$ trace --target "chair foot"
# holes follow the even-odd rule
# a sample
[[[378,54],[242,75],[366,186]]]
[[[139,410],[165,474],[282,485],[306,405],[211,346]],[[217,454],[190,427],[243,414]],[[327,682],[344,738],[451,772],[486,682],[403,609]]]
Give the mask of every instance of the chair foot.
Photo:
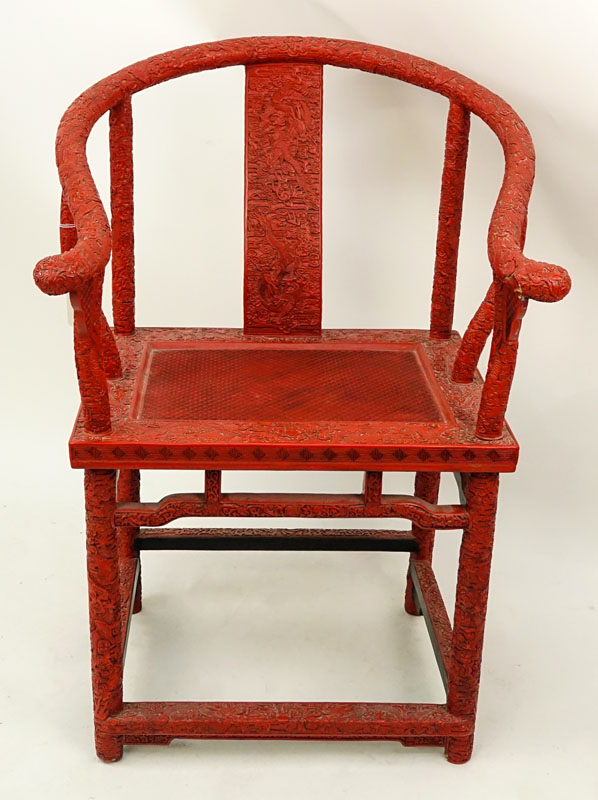
[[[460,737],[447,737],[445,744],[445,755],[449,763],[456,764],[463,764],[470,760],[473,751],[474,735]]]
[[[412,579],[408,574],[407,579],[404,607],[406,612],[411,615],[417,616],[421,616],[421,611],[416,603]]]
[[[95,741],[97,757],[105,763],[112,763],[121,760],[123,753],[123,737],[119,735],[108,734],[101,730],[96,729]]]

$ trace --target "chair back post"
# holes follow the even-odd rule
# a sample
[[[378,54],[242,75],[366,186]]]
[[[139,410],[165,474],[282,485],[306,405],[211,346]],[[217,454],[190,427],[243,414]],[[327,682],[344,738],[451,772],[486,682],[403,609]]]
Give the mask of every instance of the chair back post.
[[[128,335],[134,332],[135,326],[134,229],[133,196],[133,166],[132,145],[133,127],[131,98],[128,94],[109,111],[109,130],[111,202],[112,256],[112,298],[114,329],[116,333]]]
[[[470,112],[459,102],[451,99],[447,121],[444,163],[442,179],[431,312],[430,327],[430,337],[436,339],[448,339],[451,334],[453,320],[458,254],[462,213],[465,177],[470,125]]]

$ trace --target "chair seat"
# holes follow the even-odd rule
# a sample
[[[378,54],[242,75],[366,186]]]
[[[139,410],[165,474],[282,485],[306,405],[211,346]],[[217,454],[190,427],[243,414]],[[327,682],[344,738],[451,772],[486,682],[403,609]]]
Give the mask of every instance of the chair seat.
[[[123,364],[123,378],[111,382],[112,431],[102,434],[86,433],[80,411],[70,442],[71,463],[74,467],[236,469],[332,469],[514,471],[519,448],[506,424],[501,438],[487,442],[475,436],[476,415],[483,382],[478,374],[472,384],[456,384],[449,379],[460,336],[454,332],[449,340],[431,340],[426,330],[328,330],[318,337],[245,336],[241,330],[140,328],[131,336],[116,336]]]

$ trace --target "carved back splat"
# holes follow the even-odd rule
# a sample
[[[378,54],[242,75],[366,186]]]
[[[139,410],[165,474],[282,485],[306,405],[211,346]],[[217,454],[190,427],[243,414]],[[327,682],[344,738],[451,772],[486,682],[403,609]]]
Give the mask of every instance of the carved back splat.
[[[274,63],[246,67],[245,146],[245,240],[244,329],[247,334],[278,334],[317,335],[321,330],[322,303],[321,190],[322,112],[322,65],[303,63]]]

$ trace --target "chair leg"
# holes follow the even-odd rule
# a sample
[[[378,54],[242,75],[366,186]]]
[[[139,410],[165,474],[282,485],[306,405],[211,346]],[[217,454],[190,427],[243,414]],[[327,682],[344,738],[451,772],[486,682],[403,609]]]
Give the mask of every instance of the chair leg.
[[[440,481],[440,472],[417,472],[415,480],[415,496],[431,503],[437,503]],[[410,560],[422,560],[431,562],[433,551],[435,533],[434,529],[426,529],[413,525],[412,531],[418,542],[419,547],[418,552],[411,554]],[[413,583],[408,569],[404,608],[408,614],[421,615],[421,610],[417,607],[414,596]]]
[[[478,696],[493,542],[498,490],[498,475],[493,473],[470,473],[465,485],[467,505],[470,516],[470,525],[463,533],[460,555],[456,591],[452,654],[448,678],[447,706],[450,713],[475,719]],[[445,746],[445,754],[450,763],[463,763],[469,760],[473,746],[473,734],[463,737],[448,737]]]
[[[122,756],[123,746],[122,737],[106,733],[105,720],[122,709],[122,637],[120,607],[119,560],[116,531],[113,520],[116,502],[116,470],[85,470],[85,493],[87,540],[87,564],[92,661],[92,680],[96,745],[96,752],[102,761],[118,761]]]
[[[445,755],[450,764],[463,764],[470,760],[473,750],[474,738],[473,734],[461,737],[448,737],[445,744]]]
[[[118,475],[117,492],[117,502],[140,502],[140,470],[120,470]],[[118,527],[119,557],[124,558],[137,558],[140,562],[140,553],[133,548],[133,542],[139,531],[138,527],[127,527]],[[132,613],[138,613],[142,608],[141,570],[140,570],[133,604]]]

